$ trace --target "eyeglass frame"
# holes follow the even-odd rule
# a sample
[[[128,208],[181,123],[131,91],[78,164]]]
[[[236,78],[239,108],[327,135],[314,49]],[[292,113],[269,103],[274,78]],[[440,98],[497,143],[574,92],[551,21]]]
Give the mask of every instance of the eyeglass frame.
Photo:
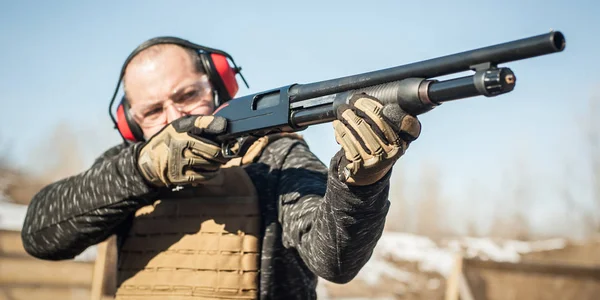
[[[159,121],[158,119],[162,119],[162,115],[166,116],[166,108],[169,106],[173,106],[180,112],[188,113],[198,107],[202,103],[206,96],[211,95],[214,97],[214,89],[207,75],[203,74],[197,82],[179,88],[175,91],[166,99],[162,99],[154,101],[151,104],[145,105],[144,109],[137,109],[133,106],[129,106],[129,115],[142,127],[150,127],[159,125],[165,121]],[[199,85],[202,89],[199,94],[194,97],[198,98],[196,104],[190,108],[183,110],[183,103],[179,103],[171,97],[180,98],[187,94],[186,90],[191,87],[194,87]],[[161,116],[158,117],[157,121],[144,121],[146,117],[140,116],[138,110],[142,111],[148,109],[158,108],[158,104],[162,103],[162,109]],[[184,102],[183,100],[178,102]]]

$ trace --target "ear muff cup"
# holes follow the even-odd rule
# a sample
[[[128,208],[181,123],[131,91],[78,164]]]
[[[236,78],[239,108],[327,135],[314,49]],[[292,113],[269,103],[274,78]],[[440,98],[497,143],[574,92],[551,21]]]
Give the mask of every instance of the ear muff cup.
[[[144,141],[143,132],[137,123],[133,120],[131,115],[129,111],[130,107],[128,102],[125,97],[123,97],[118,107],[116,116],[117,120],[117,127],[125,139],[132,141]]]
[[[240,88],[235,77],[236,72],[229,64],[227,58],[223,55],[215,53],[200,53],[200,55],[203,66],[219,97],[219,102],[217,106],[234,98]]]
[[[209,57],[210,57],[210,70],[215,74],[214,78],[218,78],[221,91],[219,91],[223,101],[228,101],[234,98],[238,91],[239,87],[237,81],[235,77],[236,71],[230,66],[226,57],[222,55],[214,53],[211,53]]]

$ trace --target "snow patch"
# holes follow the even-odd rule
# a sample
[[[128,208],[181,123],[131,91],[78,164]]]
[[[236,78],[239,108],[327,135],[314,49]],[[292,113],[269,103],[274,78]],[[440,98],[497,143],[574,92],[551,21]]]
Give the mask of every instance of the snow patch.
[[[21,231],[22,227],[25,217],[27,206],[23,205],[16,204],[8,202],[0,202],[0,230]]]
[[[371,258],[356,277],[371,285],[376,285],[382,276],[393,278],[398,281],[408,283],[414,278],[414,274],[403,269],[393,262],[414,262],[418,267],[419,271],[437,273],[446,278],[450,275],[456,256],[461,255],[468,258],[475,258],[503,262],[519,262],[522,255],[528,253],[561,249],[567,246],[567,240],[561,238],[535,241],[497,240],[489,238],[475,238],[469,237],[441,240],[439,244],[426,237],[406,233],[392,232],[385,232],[378,243]],[[440,284],[435,282],[429,282],[428,286],[432,288]]]
[[[536,241],[499,240],[495,241],[487,238],[472,238],[466,237],[458,239],[449,240],[446,245],[455,252],[463,252],[465,257],[472,258],[476,258],[501,262],[511,262],[515,263],[520,261],[521,255],[528,253],[561,249],[567,245],[567,241],[561,238]]]

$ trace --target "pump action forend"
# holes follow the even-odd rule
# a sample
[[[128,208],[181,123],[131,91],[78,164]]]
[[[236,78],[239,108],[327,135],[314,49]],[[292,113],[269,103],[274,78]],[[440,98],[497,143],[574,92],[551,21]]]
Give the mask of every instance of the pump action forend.
[[[367,73],[307,84],[294,84],[230,100],[216,110],[214,114],[228,119],[228,132],[217,139],[223,143],[224,155],[235,156],[230,146],[247,136],[257,136],[277,132],[292,132],[304,130],[309,126],[333,121],[336,117],[335,113],[338,105],[346,102],[354,93],[365,93],[374,97],[385,103],[398,103],[403,110],[415,116],[429,111],[445,102],[481,95],[491,97],[512,91],[516,83],[516,76],[509,68],[497,66],[500,64],[563,51],[566,45],[565,36],[559,31],[553,31],[549,33],[450,55]],[[432,78],[472,70],[472,75],[441,81]]]

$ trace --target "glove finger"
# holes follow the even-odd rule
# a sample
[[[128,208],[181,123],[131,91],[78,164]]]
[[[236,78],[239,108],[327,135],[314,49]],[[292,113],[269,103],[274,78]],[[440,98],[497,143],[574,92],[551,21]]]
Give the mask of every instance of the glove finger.
[[[212,147],[210,147],[210,153],[206,153],[206,148],[203,149],[205,150],[194,149],[190,149],[192,155],[203,158],[204,159],[211,163],[224,164],[226,164],[230,159],[224,157],[222,150],[220,147],[214,147],[209,144],[208,145]]]
[[[394,129],[398,134],[400,138],[407,142],[411,142],[415,140],[419,137],[421,130],[421,124],[419,120],[415,117],[408,114],[401,109],[399,105],[395,104],[388,104],[383,107],[381,114]]]
[[[189,159],[193,155],[202,157],[206,159],[214,159],[218,158],[221,154],[221,147],[214,143],[206,140],[202,138],[198,138],[197,140],[192,140],[188,141],[187,149],[190,150],[185,152],[184,156]]]
[[[366,164],[375,163],[370,160],[380,161],[384,153],[383,147],[385,144],[375,133],[366,121],[355,114],[353,110],[347,109],[341,115],[342,119],[341,122],[345,124],[349,130],[358,142],[358,144],[363,148],[367,155],[368,156],[362,156]]]
[[[192,158],[186,159],[185,158],[184,163],[186,166],[186,170],[189,169],[204,171],[214,171],[218,170],[221,166],[220,162],[212,161],[202,158],[194,157]]]
[[[356,108],[355,113],[369,124],[377,136],[388,145],[392,144],[397,146],[399,142],[399,137],[387,121],[382,115],[382,111],[384,107],[382,104],[375,100],[370,98],[363,97],[361,98],[355,98],[351,100],[350,104]],[[391,151],[390,147],[385,147],[386,152]]]
[[[227,121],[225,118],[218,116],[214,116],[198,116],[195,120],[193,129],[190,130],[190,133],[194,135],[207,135],[212,136],[220,134],[225,133],[227,128]]]
[[[177,181],[173,181],[173,184],[178,185],[200,183],[204,182],[217,176],[218,172],[216,171],[197,171],[193,169],[188,169],[184,171],[183,176],[180,176]]]
[[[349,170],[354,175],[361,165],[362,158],[359,143],[354,136],[342,122],[338,120],[334,120],[333,123],[334,130],[337,143],[343,148],[346,160],[348,161],[348,165],[344,167]]]
[[[199,136],[212,136],[220,134],[225,133],[227,128],[227,121],[224,117],[208,115],[210,116],[200,115],[188,115],[180,118],[172,122],[173,127],[175,128],[176,132],[181,133],[186,132],[192,135]]]

